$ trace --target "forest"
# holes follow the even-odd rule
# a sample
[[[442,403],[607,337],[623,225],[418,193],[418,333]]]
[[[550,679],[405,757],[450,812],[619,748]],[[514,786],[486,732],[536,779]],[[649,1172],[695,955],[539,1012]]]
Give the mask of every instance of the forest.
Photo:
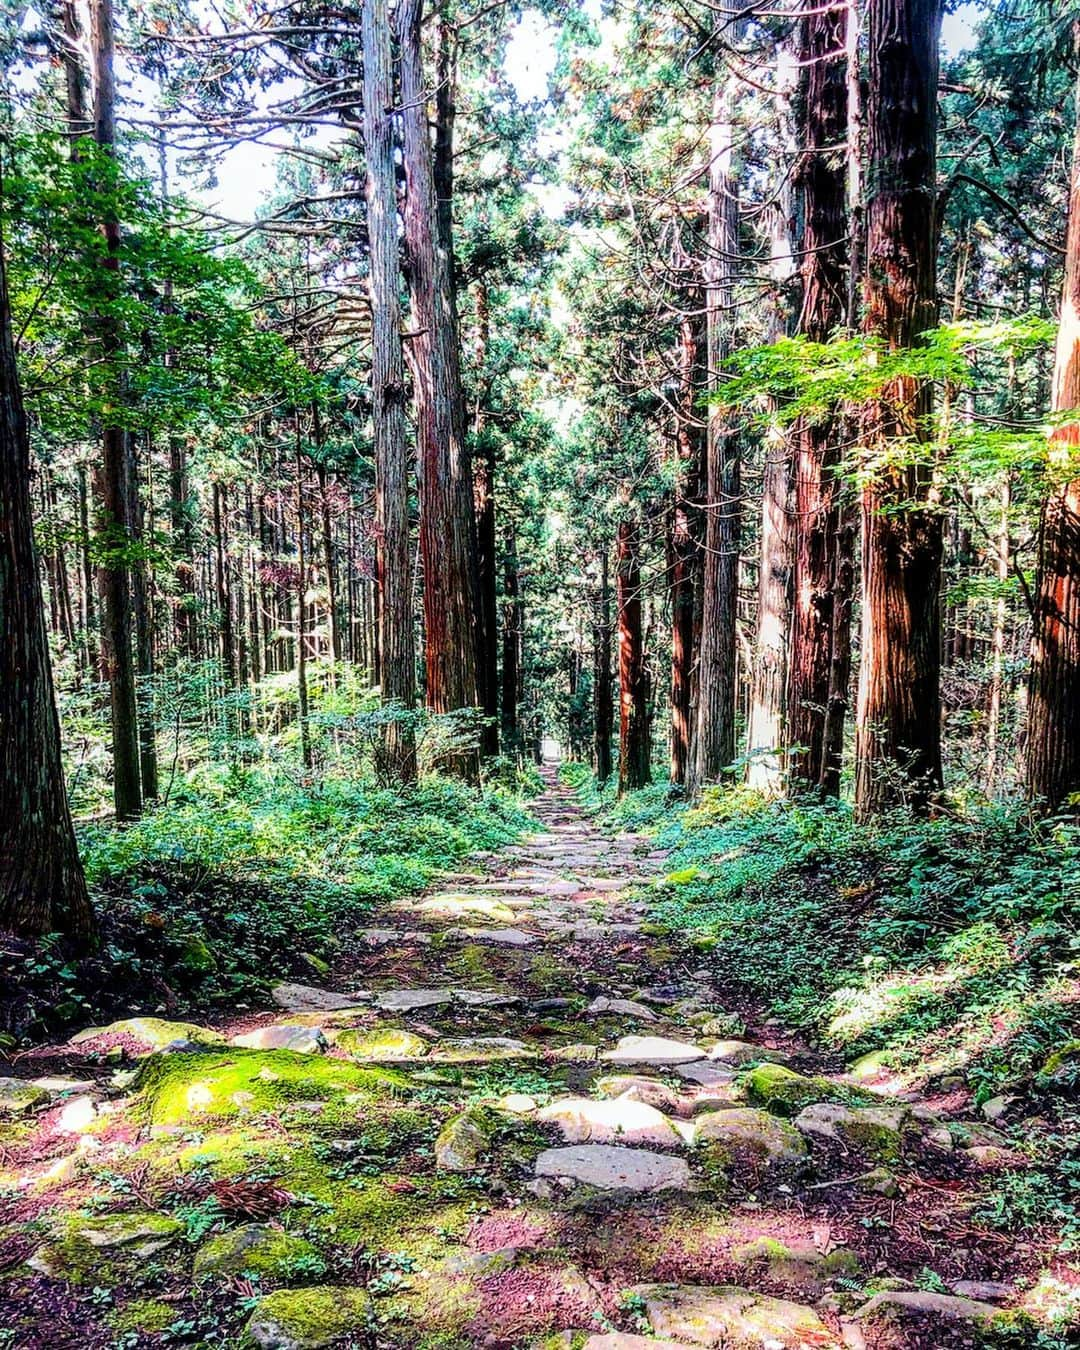
[[[465,1350],[1070,1350],[1080,1332],[1080,3],[1054,0],[5,0],[0,3],[0,1350]]]

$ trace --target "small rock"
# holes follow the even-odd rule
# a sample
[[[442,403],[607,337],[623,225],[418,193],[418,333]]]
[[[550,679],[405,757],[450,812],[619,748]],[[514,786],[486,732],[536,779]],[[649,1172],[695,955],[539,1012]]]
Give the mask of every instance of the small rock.
[[[65,1101],[60,1111],[54,1127],[57,1132],[67,1134],[83,1134],[97,1116],[97,1104],[94,1098],[85,1095],[71,1098]]]
[[[667,1117],[650,1105],[623,1096],[611,1100],[597,1101],[587,1098],[571,1098],[554,1102],[537,1113],[539,1123],[556,1125],[568,1143],[621,1143],[672,1148],[682,1145],[682,1138]]]
[[[629,999],[599,996],[592,1001],[585,1010],[587,1014],[598,1015],[618,1015],[631,1017],[645,1021],[657,1021],[656,1015],[651,1009],[642,1004]]]
[[[921,1330],[930,1337],[928,1344],[936,1344],[934,1322],[946,1324],[965,1323],[973,1324],[988,1323],[1000,1312],[994,1304],[939,1293],[899,1290],[878,1293],[843,1323],[846,1343],[852,1350],[867,1350],[878,1343],[876,1338],[867,1341],[864,1331],[875,1337],[875,1332],[895,1330],[910,1321],[917,1321]]]
[[[604,1052],[600,1058],[612,1062],[672,1066],[703,1059],[705,1053],[694,1045],[662,1037],[630,1035],[621,1038],[614,1049]]]
[[[795,1116],[809,1105],[821,1103],[837,1103],[849,1105],[869,1104],[880,1100],[858,1089],[835,1083],[826,1077],[802,1075],[778,1063],[760,1063],[748,1071],[743,1081],[749,1098],[756,1104],[779,1114]]]
[[[721,1067],[706,1060],[694,1063],[675,1065],[675,1071],[679,1077],[687,1081],[693,1082],[705,1087],[715,1087],[732,1083],[736,1079],[733,1070]]]
[[[911,1113],[906,1106],[849,1107],[836,1103],[819,1102],[807,1106],[795,1117],[794,1125],[805,1135],[836,1140],[854,1151],[885,1161],[894,1160],[903,1150],[905,1129],[910,1123]]]
[[[318,1053],[327,1049],[327,1040],[322,1028],[283,1024],[276,1024],[263,1027],[231,1038],[229,1043],[238,1047],[262,1050],[281,1050],[296,1053]]]
[[[672,1189],[689,1190],[692,1184],[689,1169],[684,1159],[638,1149],[601,1145],[582,1144],[545,1150],[536,1158],[535,1169],[538,1177],[565,1178],[603,1190],[626,1190],[634,1192],[648,1192]]]
[[[732,1248],[731,1258],[736,1265],[753,1269],[765,1274],[770,1282],[790,1289],[801,1295],[818,1298],[830,1282],[840,1277],[850,1278],[860,1270],[859,1256],[849,1249],[837,1246],[825,1253],[811,1242],[782,1242],[768,1236],[761,1236]]]
[[[409,1031],[393,1028],[377,1028],[370,1030],[347,1028],[332,1034],[332,1042],[336,1048],[355,1059],[370,1061],[394,1061],[420,1058],[426,1055],[429,1048],[428,1042],[421,1037]]]
[[[927,1143],[942,1151],[952,1151],[954,1144],[953,1136],[948,1127],[944,1125],[939,1125],[927,1131],[925,1137]]]
[[[730,1065],[739,1066],[755,1062],[774,1064],[785,1063],[789,1057],[782,1052],[760,1045],[739,1040],[726,1039],[716,1042],[708,1053],[708,1059],[715,1061],[720,1061]]]
[[[47,1075],[30,1080],[32,1085],[52,1095],[82,1094],[91,1091],[97,1086],[93,1079],[79,1079],[63,1076],[51,1076]]]
[[[678,1108],[679,1098],[677,1093],[659,1080],[637,1075],[613,1075],[600,1079],[594,1086],[594,1090],[603,1098],[623,1098],[643,1103],[660,1111],[673,1111]]]
[[[464,989],[452,989],[451,993],[455,1002],[460,1003],[465,1006],[484,1007],[512,1006],[520,1001],[517,997],[493,992]]]
[[[536,936],[520,929],[510,927],[501,929],[470,928],[465,930],[465,935],[471,940],[520,947],[532,946],[538,940]]]
[[[981,1107],[982,1114],[987,1121],[996,1122],[1005,1116],[1014,1098],[1006,1095],[999,1095],[985,1101]]]
[[[293,982],[280,982],[271,988],[271,996],[279,1006],[290,1012],[315,1012],[345,1009],[356,1005],[357,1000],[332,991]]]
[[[475,1169],[490,1143],[490,1129],[484,1117],[476,1110],[464,1112],[450,1119],[439,1134],[435,1144],[436,1166],[443,1170],[458,1172],[467,1172]]]
[[[428,1057],[448,1063],[515,1059],[529,1056],[533,1053],[524,1042],[508,1037],[475,1037],[471,1038],[450,1038],[440,1041]]]
[[[494,1108],[512,1115],[527,1115],[537,1110],[538,1104],[532,1096],[520,1093],[512,1093],[504,1096],[496,1101]]]
[[[1009,1283],[984,1280],[970,1280],[966,1281],[957,1281],[952,1287],[954,1295],[978,1302],[998,1303],[1008,1301],[1015,1293],[1015,1287]]]
[[[552,1058],[582,1062],[591,1062],[597,1060],[599,1056],[598,1046],[586,1043],[571,1043],[561,1046],[552,1048],[547,1052]]]

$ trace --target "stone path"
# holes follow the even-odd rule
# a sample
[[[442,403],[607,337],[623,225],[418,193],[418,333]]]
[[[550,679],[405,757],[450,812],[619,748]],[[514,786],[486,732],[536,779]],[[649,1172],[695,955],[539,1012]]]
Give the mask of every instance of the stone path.
[[[1,1083],[0,1324],[13,1330],[4,1346],[244,1345],[284,1350],[323,1346],[587,1346],[594,1350],[703,1345],[735,1350],[878,1350],[973,1345],[1016,1299],[1014,1251],[970,1222],[967,1196],[986,1169],[1016,1162],[1002,1136],[980,1121],[941,1118],[921,1102],[893,1099],[842,1074],[827,1074],[777,1025],[748,1030],[700,956],[645,923],[647,886],[665,871],[665,857],[642,835],[601,835],[552,772],[535,809],[542,831],[425,896],[381,910],[344,950],[330,988],[282,982],[273,991],[280,1010],[215,1029],[142,1017],[90,1031],[52,1052],[49,1071]]]

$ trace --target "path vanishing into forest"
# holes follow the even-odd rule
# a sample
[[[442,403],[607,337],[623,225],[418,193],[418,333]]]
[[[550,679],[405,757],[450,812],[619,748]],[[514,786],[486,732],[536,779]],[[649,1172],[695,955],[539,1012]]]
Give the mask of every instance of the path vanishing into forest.
[[[973,1346],[1013,1299],[1025,1247],[973,1225],[967,1195],[980,1172],[1017,1162],[991,1124],[950,1115],[950,1101],[890,1097],[887,1075],[843,1076],[711,982],[707,960],[646,923],[647,888],[665,872],[665,856],[645,836],[601,834],[551,768],[535,808],[541,831],[424,896],[377,911],[322,980],[276,985],[277,1010],[205,1027],[138,1017],[23,1056],[0,1092],[5,1147],[0,1152],[0,1325],[12,1329],[4,1347],[260,1346],[286,1350],[325,1346],[588,1346],[593,1350],[680,1345],[746,1350]]]

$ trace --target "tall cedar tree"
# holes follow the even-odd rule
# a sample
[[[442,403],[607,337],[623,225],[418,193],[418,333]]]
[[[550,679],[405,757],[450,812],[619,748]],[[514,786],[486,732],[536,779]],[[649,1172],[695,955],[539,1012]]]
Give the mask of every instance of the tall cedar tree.
[[[54,697],[40,577],[34,549],[30,478],[30,451],[15,354],[3,256],[0,251],[0,929],[30,935],[61,931],[80,943],[88,943],[94,935],[94,918],[76,845],[61,763],[59,722]]]
[[[620,795],[650,783],[650,729],[648,711],[648,681],[645,663],[642,624],[642,587],[640,567],[640,527],[636,521],[624,518],[617,526],[617,601],[620,719],[618,788]]]
[[[1063,420],[1052,429],[1049,450],[1050,468],[1064,478],[1045,499],[1042,508],[1029,692],[1029,717],[1026,748],[1026,773],[1029,792],[1054,810],[1069,795],[1080,791],[1080,478],[1073,476],[1080,443],[1080,421]],[[1070,185],[1064,285],[1056,347],[1052,394],[1052,411],[1060,415],[1080,408],[1080,81],[1076,98],[1076,127]],[[1080,60],[1080,20],[1074,26],[1075,51]]]
[[[409,713],[415,704],[415,653],[413,629],[411,565],[409,542],[409,471],[406,439],[399,278],[393,119],[394,96],[391,39],[387,0],[367,0],[362,11],[364,66],[364,137],[366,162],[372,332],[371,376],[376,490],[377,581],[379,590],[380,662],[379,680],[384,703]],[[405,783],[415,780],[417,768],[414,732],[405,718],[389,722],[383,736],[381,769],[390,782]]]
[[[453,296],[452,261],[440,237],[423,65],[421,26],[423,0],[400,0],[397,16],[400,55],[402,119],[406,188],[404,217],[406,260],[414,323],[409,349],[415,388],[419,463],[420,547],[423,569],[426,699],[428,707],[439,714],[480,705],[477,664],[476,543],[473,488],[465,432],[458,335]],[[475,770],[475,756],[457,756],[450,767],[469,774]]]
[[[794,585],[788,680],[788,738],[795,751],[788,759],[792,782],[838,794],[844,707],[833,721],[841,730],[841,741],[827,742],[834,623],[844,618],[845,597],[837,591],[843,548],[841,525],[842,484],[839,474],[843,429],[837,418],[806,420],[796,428]],[[845,320],[847,307],[846,178],[843,159],[835,152],[847,135],[846,28],[851,19],[847,0],[830,8],[814,8],[802,21],[800,61],[803,77],[797,108],[803,154],[798,161],[795,186],[802,203],[802,303],[798,332],[813,342],[826,342]]]
[[[940,708],[942,518],[935,501],[929,446],[932,387],[927,380],[904,376],[892,382],[866,411],[863,430],[870,475],[862,497],[863,591],[861,658],[857,738],[856,809],[863,818],[900,801],[922,810],[942,783]],[[870,0],[865,331],[892,351],[913,347],[936,322],[936,160],[938,49],[943,0]]]

